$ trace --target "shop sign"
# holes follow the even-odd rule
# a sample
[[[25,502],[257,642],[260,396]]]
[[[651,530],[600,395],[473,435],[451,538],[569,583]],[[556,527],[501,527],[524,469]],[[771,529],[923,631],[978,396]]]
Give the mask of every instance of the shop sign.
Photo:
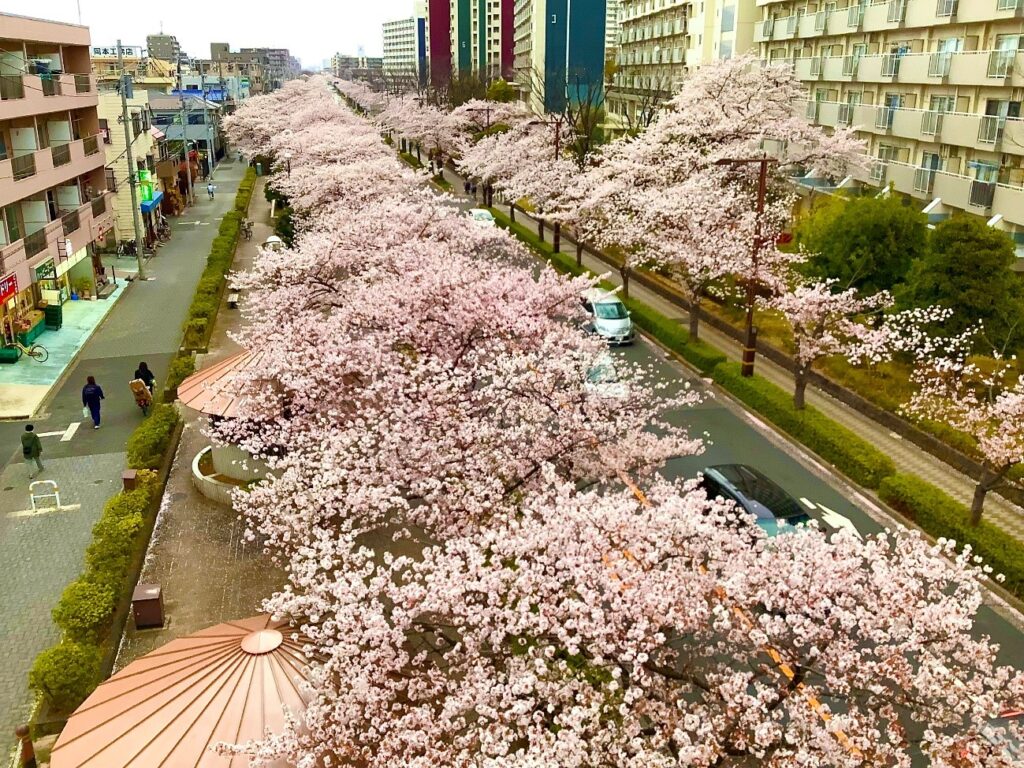
[[[36,280],[54,279],[56,276],[56,269],[52,259],[34,268]]]
[[[139,192],[141,197],[141,201],[146,202],[151,201],[154,196],[154,185],[151,173],[148,169],[138,169]]]
[[[12,273],[0,279],[0,303],[3,303],[18,293],[18,286],[17,275]]]

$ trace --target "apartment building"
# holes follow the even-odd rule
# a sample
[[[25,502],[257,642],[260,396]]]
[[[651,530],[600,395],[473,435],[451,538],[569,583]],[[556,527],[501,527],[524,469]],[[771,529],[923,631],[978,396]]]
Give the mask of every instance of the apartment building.
[[[513,62],[515,77],[525,100],[535,111],[557,112],[563,109],[567,101],[587,100],[596,103],[603,99],[607,7],[606,0],[515,0],[513,11]]]
[[[230,76],[237,75],[249,89],[251,94],[255,95],[270,92],[275,81],[275,73],[270,71],[270,61],[268,53],[254,52],[231,52],[229,43],[211,43],[211,54],[209,59],[195,59],[192,64],[194,69],[210,74],[215,73],[219,76]]]
[[[605,50],[605,57],[606,61],[614,59],[619,46],[619,40],[620,20],[622,4],[622,0],[606,0]]]
[[[281,88],[284,82],[299,75],[298,61],[290,55],[289,49],[283,48],[241,48],[239,54],[249,54],[265,61],[266,79],[270,90]]]
[[[119,62],[117,45],[91,47],[91,67],[100,91],[117,90],[122,70],[131,76],[134,89],[168,92],[175,85],[177,62],[151,57],[141,46],[121,45],[121,58]]]
[[[161,33],[153,35],[146,36],[146,47],[148,55],[153,58],[177,63],[187,61],[187,57],[182,50],[177,38],[173,35],[169,35]]]
[[[383,43],[382,71],[387,78],[408,80],[425,85],[427,76],[427,57],[425,31],[425,17],[413,17],[386,22],[382,25]]]
[[[792,61],[801,80],[807,84],[806,118],[823,126],[853,125],[867,142],[871,163],[842,184],[888,189],[916,201],[934,223],[958,211],[969,211],[1010,232],[1020,244],[1024,244],[1024,122],[1021,118],[1021,103],[1024,93],[1024,0],[887,0],[880,2],[781,2],[757,0],[763,17],[754,32],[763,59]]]
[[[658,106],[675,91],[686,74],[703,64],[749,51],[754,45],[754,28],[762,16],[760,7],[766,0],[677,0],[621,0],[616,71],[609,84],[608,109],[610,117],[621,127],[640,127],[649,122]]]
[[[104,171],[104,156],[97,109],[98,97],[96,78],[90,74],[90,38],[86,27],[0,13],[0,329],[6,339],[30,340],[43,329],[40,302],[56,305],[68,300],[72,288],[86,283],[95,291],[96,270],[101,268],[92,244],[104,238],[113,225]]]
[[[450,0],[450,30],[452,70],[462,73],[477,72],[486,78],[511,77],[513,70],[513,22],[514,0]]]

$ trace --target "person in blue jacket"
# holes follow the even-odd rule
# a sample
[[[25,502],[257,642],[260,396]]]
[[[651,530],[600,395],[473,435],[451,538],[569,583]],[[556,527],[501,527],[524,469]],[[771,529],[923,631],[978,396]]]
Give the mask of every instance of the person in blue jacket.
[[[104,399],[104,394],[102,389],[96,382],[94,376],[88,376],[86,384],[82,391],[82,400],[83,404],[88,410],[94,423],[94,429],[99,429],[100,425],[100,412],[101,408],[100,401]]]

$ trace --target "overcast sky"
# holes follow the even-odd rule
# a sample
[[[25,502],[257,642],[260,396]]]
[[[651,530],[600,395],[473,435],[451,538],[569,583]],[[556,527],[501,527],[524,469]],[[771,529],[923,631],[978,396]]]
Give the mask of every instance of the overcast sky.
[[[336,52],[355,54],[361,46],[367,55],[380,55],[382,46],[381,25],[384,21],[412,16],[413,0],[279,0],[273,3],[262,0],[171,0],[164,2],[117,0],[80,0],[82,23],[90,27],[93,45],[113,45],[119,36],[125,45],[145,46],[145,35],[158,32],[162,24],[165,33],[174,34],[190,57],[209,57],[209,42],[229,42],[233,51],[241,47],[286,47],[307,66],[316,66]],[[78,3],[74,0],[0,0],[0,12],[78,23]]]

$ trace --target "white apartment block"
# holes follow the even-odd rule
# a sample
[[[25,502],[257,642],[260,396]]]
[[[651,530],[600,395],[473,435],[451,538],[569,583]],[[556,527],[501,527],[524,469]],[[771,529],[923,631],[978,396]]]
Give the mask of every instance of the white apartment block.
[[[658,105],[677,89],[687,73],[705,63],[747,52],[753,48],[755,22],[762,17],[760,7],[766,0],[690,0],[620,0],[617,64],[618,68],[609,87],[608,104],[611,120],[624,128],[646,123]]]
[[[1024,122],[1021,118],[1021,101],[1024,95],[1024,0],[892,0],[823,2],[756,0],[763,16],[754,33],[763,59],[792,61],[801,80],[807,84],[806,118],[823,126],[856,126],[874,161],[845,183],[887,189],[914,199],[934,223],[960,210],[978,214],[1024,243]]]
[[[424,76],[426,50],[424,36],[424,19],[420,17],[412,17],[404,19],[386,22],[382,25],[383,31],[383,71],[385,75],[396,77],[410,77],[418,80]]]
[[[623,2],[623,0],[606,0],[605,53],[605,59],[607,60],[613,57],[619,46],[619,37],[620,19]]]

